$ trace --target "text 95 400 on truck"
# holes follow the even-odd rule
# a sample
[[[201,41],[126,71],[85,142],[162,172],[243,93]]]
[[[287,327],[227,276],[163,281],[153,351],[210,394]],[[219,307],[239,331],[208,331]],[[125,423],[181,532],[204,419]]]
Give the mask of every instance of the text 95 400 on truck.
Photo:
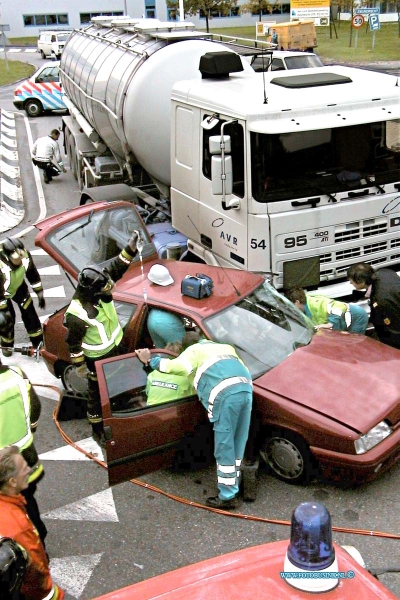
[[[73,170],[84,193],[81,201],[104,199],[104,189],[98,196],[96,189],[108,184],[107,199],[120,198],[120,182],[129,183],[132,200],[158,214],[157,207],[164,207],[162,215],[171,214],[173,226],[187,237],[189,251],[205,262],[269,274],[275,286],[333,284],[345,276],[350,265],[364,260],[378,266],[394,266],[400,263],[400,89],[397,77],[354,68],[334,66],[279,72],[256,73],[234,48],[213,40],[211,35],[195,31],[192,23],[162,23],[155,19],[135,20],[127,18],[97,17],[85,28],[73,32],[67,40],[61,59],[61,79],[70,115],[64,117],[65,145]],[[154,186],[154,193],[137,186],[139,168]]]

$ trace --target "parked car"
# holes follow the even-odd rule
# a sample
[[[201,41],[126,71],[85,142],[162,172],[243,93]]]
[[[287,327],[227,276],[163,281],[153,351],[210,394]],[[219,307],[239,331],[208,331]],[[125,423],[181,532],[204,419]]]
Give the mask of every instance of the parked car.
[[[39,230],[35,243],[53,257],[75,281],[78,272],[90,263],[106,266],[125,244],[133,230],[140,229],[145,239],[141,261],[138,257],[115,287],[114,299],[124,332],[125,355],[98,362],[96,367],[99,381],[107,447],[108,472],[111,485],[170,465],[175,451],[187,433],[193,432],[207,416],[196,396],[150,407],[141,405],[134,407],[134,399],[144,398],[146,375],[134,352],[135,348],[152,347],[146,323],[149,310],[154,306],[172,312],[183,318],[187,328],[199,330],[208,338],[233,344],[252,374],[254,385],[254,426],[248,447],[253,457],[259,452],[274,474],[284,481],[295,483],[307,481],[318,472],[332,480],[361,483],[371,480],[400,460],[400,386],[399,351],[365,336],[325,330],[314,331],[305,316],[271,286],[262,276],[244,271],[201,265],[200,272],[210,276],[214,283],[212,296],[200,300],[181,295],[181,282],[185,275],[199,272],[199,265],[174,260],[160,261],[150,236],[133,204],[122,201],[87,204],[36,223]],[[50,316],[44,325],[44,347],[42,355],[50,371],[63,379],[67,386],[73,385],[74,374],[65,340],[66,331],[63,322],[65,308]],[[175,282],[167,288],[150,284],[147,274],[152,265],[161,262],[167,266]]]
[[[62,90],[59,81],[59,61],[51,62],[45,64],[28,79],[22,82],[14,91],[14,99],[13,104],[19,110],[25,110],[28,116],[35,117],[41,115],[44,111],[67,110],[63,99]]]
[[[250,63],[253,68],[256,72],[269,71],[276,71],[297,69],[323,67],[323,63],[316,54],[309,52],[274,51],[272,51],[272,54],[269,53],[253,55],[251,58]]]
[[[40,32],[37,44],[37,50],[41,55],[43,59],[53,56],[55,56],[58,60],[61,56],[61,54],[67,40],[72,30],[54,31],[50,31],[48,30]]]

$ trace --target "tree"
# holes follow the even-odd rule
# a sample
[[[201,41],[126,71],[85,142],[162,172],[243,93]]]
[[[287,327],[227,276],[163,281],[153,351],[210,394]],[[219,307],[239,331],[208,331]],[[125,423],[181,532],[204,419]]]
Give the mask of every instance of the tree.
[[[250,0],[244,4],[240,6],[241,13],[245,13],[249,12],[253,14],[259,14],[259,20],[262,21],[262,15],[267,13],[271,14],[273,9],[273,5],[267,0]]]
[[[209,33],[209,21],[213,16],[213,14],[218,13],[227,16],[232,9],[236,7],[236,0],[184,0],[184,9],[185,15],[194,15],[200,12],[205,16],[206,22],[206,29]],[[167,6],[171,16],[176,15],[178,11],[178,0],[167,0]]]

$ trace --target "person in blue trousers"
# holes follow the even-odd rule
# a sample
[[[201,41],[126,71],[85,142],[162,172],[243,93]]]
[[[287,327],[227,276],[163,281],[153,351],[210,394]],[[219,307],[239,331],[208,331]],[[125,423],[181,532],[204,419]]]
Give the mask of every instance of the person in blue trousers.
[[[214,454],[217,464],[218,495],[207,498],[206,504],[214,508],[226,509],[237,508],[238,502],[240,467],[244,454],[249,432],[252,404],[252,379],[249,371],[237,354],[233,346],[219,343],[206,339],[202,339],[188,347],[175,359],[162,358],[158,356],[152,357],[148,349],[135,350],[141,362],[161,372],[185,376],[192,382],[200,400],[207,411],[209,420],[213,423],[214,435]]]

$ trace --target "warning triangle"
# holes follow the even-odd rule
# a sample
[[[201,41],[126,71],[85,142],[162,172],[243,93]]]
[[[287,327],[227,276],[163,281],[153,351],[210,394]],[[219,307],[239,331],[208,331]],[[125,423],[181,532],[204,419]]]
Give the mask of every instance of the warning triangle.
[[[69,520],[101,522],[120,522],[117,515],[111,488],[107,488],[106,490],[87,497],[49,512],[40,515],[44,518],[58,520]]]
[[[80,461],[85,460],[91,460],[87,456],[70,445],[68,445],[40,454],[40,460]],[[89,437],[74,443],[78,446],[95,457],[104,461],[104,455],[101,446],[91,437]]]
[[[85,588],[94,570],[101,560],[102,553],[97,554],[56,558],[50,559],[50,569],[53,580],[58,585],[66,592],[75,598],[79,599]]]

